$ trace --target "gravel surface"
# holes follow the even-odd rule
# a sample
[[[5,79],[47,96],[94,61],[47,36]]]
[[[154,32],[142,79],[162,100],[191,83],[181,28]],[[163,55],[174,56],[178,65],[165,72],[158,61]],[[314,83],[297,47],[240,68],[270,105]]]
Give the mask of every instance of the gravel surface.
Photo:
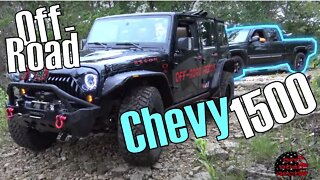
[[[115,134],[97,134],[81,139],[77,143],[65,142],[56,142],[53,147],[41,153],[35,153],[20,147],[13,143],[9,135],[6,133],[1,137],[0,146],[0,179],[53,179],[57,180],[66,179],[130,179],[134,180],[145,179],[208,179],[209,175],[197,160],[195,155],[194,136],[191,129],[189,128],[190,136],[189,140],[180,144],[171,144],[164,149],[159,162],[152,167],[133,167],[124,162],[117,150],[116,138]],[[229,153],[235,150],[238,145],[233,139],[240,138],[244,139],[241,129],[233,114],[230,114],[230,135],[228,140],[217,142],[215,137],[220,133],[211,119],[207,126],[210,153],[227,161]],[[287,75],[286,73],[280,73],[276,74],[256,75],[247,77],[240,81],[236,82],[236,95],[240,95],[254,89],[265,85],[274,80],[278,80],[282,81]],[[226,171],[231,172],[238,169],[231,164]],[[309,73],[314,74],[319,72],[312,71]],[[274,177],[266,176],[266,179]]]

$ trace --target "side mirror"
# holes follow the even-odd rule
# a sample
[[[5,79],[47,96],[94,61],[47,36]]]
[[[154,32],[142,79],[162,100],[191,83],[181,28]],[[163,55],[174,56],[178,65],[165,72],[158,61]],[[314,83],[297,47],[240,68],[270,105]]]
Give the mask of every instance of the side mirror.
[[[177,49],[180,50],[193,50],[194,48],[194,38],[192,37],[182,37],[178,39],[177,44]]]
[[[84,45],[85,45],[87,40],[85,39],[81,39],[80,44],[81,51],[83,49]]]
[[[250,41],[251,42],[256,42],[260,40],[260,37],[257,36],[253,36]]]

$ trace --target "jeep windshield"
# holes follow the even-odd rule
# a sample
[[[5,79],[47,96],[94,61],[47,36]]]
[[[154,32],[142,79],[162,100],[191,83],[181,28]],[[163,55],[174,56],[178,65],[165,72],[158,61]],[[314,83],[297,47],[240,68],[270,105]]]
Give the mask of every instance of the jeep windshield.
[[[238,29],[236,30],[229,31],[227,32],[228,38],[229,43],[235,43],[246,42],[250,29]]]
[[[87,46],[90,48],[119,48],[158,47],[167,44],[169,35],[170,16],[121,16],[119,17],[114,17],[97,19],[94,23],[91,29],[87,39]]]

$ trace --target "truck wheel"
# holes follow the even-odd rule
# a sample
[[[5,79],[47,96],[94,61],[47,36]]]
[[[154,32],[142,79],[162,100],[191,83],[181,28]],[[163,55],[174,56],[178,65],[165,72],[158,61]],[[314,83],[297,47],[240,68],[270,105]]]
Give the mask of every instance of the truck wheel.
[[[295,71],[300,72],[304,69],[305,64],[306,56],[304,53],[300,52],[299,51],[296,55],[291,68]]]
[[[160,94],[156,87],[140,87],[133,90],[124,98],[120,106],[119,117],[123,113],[127,111],[133,110],[139,112],[140,108],[149,107],[150,114],[154,113],[158,113],[163,114],[164,110],[162,99]],[[150,166],[154,164],[159,158],[161,153],[161,148],[157,148],[150,150],[148,147],[148,142],[146,149],[139,153],[131,153],[127,150],[125,142],[123,133],[119,118],[118,123],[118,132],[117,134],[120,151],[125,161],[131,164],[139,166]],[[143,125],[139,124],[139,125],[132,126],[132,131],[134,135],[145,134],[145,130]],[[156,139],[158,139],[157,134],[156,135]]]
[[[243,61],[242,57],[238,56],[233,56],[232,59],[233,59],[235,63],[234,64],[235,68],[234,66],[234,77],[236,77],[242,75],[244,67],[244,59]]]
[[[33,151],[39,152],[44,150],[50,147],[56,140],[58,134],[57,133],[45,132],[40,132],[34,129],[27,127],[22,126],[16,121],[18,120],[14,118],[8,121],[8,126],[10,134],[15,143],[22,147],[24,147]]]
[[[221,78],[218,93],[219,97],[227,97],[228,110],[234,95],[234,86],[233,73],[225,71],[224,71]],[[219,99],[215,99],[217,98],[213,99],[218,109],[219,111],[220,109],[220,103]]]

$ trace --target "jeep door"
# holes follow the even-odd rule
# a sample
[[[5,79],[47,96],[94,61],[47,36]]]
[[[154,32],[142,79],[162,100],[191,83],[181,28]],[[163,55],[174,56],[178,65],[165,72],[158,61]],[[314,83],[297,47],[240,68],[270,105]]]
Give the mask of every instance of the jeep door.
[[[174,58],[172,62],[174,67],[172,72],[173,82],[173,87],[174,101],[179,102],[188,98],[195,96],[199,93],[199,71],[201,67],[201,63],[198,61],[201,57],[199,49],[199,39],[197,31],[197,23],[195,19],[179,17],[178,21],[174,28],[175,36]],[[187,50],[179,49],[177,45],[178,45],[178,39],[184,39],[182,38],[190,40],[190,45],[192,45],[192,48]]]
[[[272,63],[272,58],[270,48],[270,43],[266,41],[265,42],[259,41],[263,39],[266,40],[267,40],[267,38],[266,33],[264,29],[254,29],[249,33],[248,55],[249,59],[248,64],[251,65],[255,65],[260,64],[258,65],[269,64],[271,61]],[[252,41],[252,37],[258,35],[260,40],[256,41]]]
[[[200,49],[203,59],[199,60],[198,62],[202,69],[200,78],[199,83],[199,90],[200,92],[204,92],[208,91],[210,83],[213,77],[213,73],[216,67],[217,62],[219,58],[219,54],[217,46],[218,42],[217,42],[216,38],[218,35],[216,30],[217,28],[217,24],[213,21],[215,20],[199,20],[198,23],[198,30],[200,38]],[[224,35],[224,27],[222,27],[222,32]]]

